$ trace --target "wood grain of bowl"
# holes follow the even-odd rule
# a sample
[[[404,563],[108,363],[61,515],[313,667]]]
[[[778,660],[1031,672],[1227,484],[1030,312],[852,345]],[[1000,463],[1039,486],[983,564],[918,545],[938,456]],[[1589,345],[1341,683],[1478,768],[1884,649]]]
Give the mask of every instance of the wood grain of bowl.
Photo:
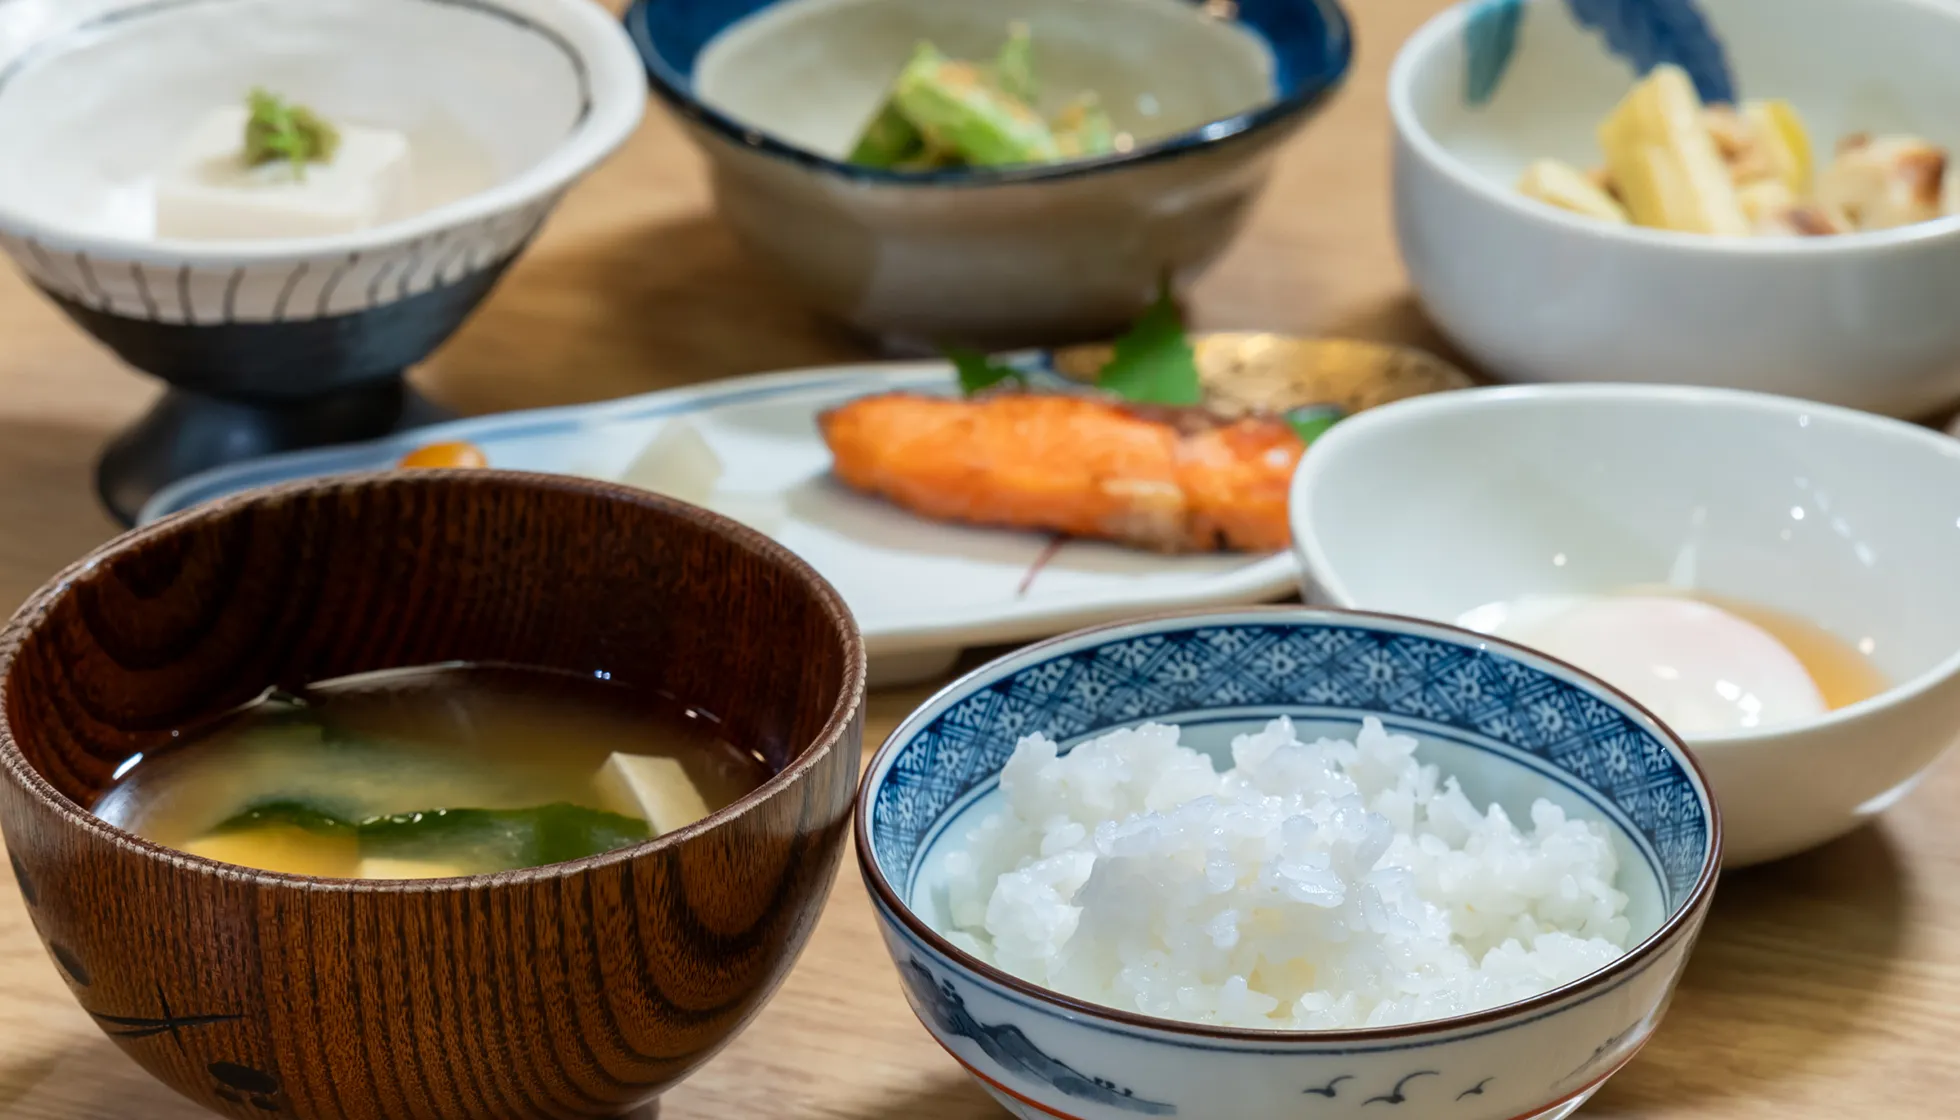
[[[222,1115],[325,1120],[462,1120],[618,1116],[656,1097],[730,1041],[776,989],[808,938],[833,880],[855,783],[862,734],[864,657],[856,626],[831,586],[784,549],[733,522],[650,494],[583,480],[482,471],[428,471],[325,480],[263,490],[210,504],[123,536],[61,573],[21,609],[0,639],[0,828],[37,932],[81,1005],[125,1052],[170,1087]],[[565,864],[487,876],[417,882],[323,880],[251,870],[178,854],[105,824],[86,810],[126,759],[167,744],[173,730],[280,685],[449,660],[504,662],[612,675],[616,681],[662,688],[723,718],[728,739],[763,752],[778,773],[756,792],[696,825],[632,848]]]

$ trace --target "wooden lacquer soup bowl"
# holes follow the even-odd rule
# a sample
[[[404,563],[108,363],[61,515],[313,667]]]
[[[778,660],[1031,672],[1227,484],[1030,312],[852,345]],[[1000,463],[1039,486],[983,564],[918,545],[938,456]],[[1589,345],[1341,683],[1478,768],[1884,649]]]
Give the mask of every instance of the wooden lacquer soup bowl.
[[[780,983],[810,934],[834,876],[860,757],[864,658],[857,629],[837,593],[807,566],[764,537],[697,508],[603,483],[494,472],[448,471],[345,478],[270,489],[201,507],[122,537],[70,568],[29,600],[0,639],[0,825],[34,926],[81,1005],[125,1052],[173,1089],[226,1116],[372,1120],[599,1117],[628,1113],[683,1078],[737,1034]],[[726,738],[761,752],[776,772],[760,789],[695,825],[611,854],[524,871],[417,882],[338,881],[256,871],[184,855],[105,824],[87,810],[130,758],[165,746],[175,730],[279,687],[374,670],[457,661],[498,662],[592,673],[667,691],[721,717]]]

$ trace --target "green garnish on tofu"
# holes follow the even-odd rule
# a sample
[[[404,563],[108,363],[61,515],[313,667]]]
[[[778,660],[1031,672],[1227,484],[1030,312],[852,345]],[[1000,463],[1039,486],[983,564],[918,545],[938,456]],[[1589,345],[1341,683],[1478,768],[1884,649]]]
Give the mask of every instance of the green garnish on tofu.
[[[279,162],[290,163],[296,177],[303,177],[308,163],[331,163],[340,142],[339,133],[332,125],[307,108],[292,104],[262,89],[254,89],[248,98],[249,113],[243,141],[243,159],[248,168]]]

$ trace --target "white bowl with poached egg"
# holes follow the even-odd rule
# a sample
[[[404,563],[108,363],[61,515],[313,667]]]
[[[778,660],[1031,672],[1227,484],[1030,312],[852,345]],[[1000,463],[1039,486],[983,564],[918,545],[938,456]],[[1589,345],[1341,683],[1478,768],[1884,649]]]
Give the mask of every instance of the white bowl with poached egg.
[[[1462,391],[1398,403],[1340,423],[1311,447],[1295,480],[1291,503],[1294,540],[1308,600],[1457,623],[1537,648],[1617,684],[1681,734],[1707,770],[1726,818],[1728,867],[1793,855],[1846,833],[1899,800],[1960,735],[1960,547],[1960,442],[1916,426],[1835,407],[1740,391],[1658,386],[1562,385]]]

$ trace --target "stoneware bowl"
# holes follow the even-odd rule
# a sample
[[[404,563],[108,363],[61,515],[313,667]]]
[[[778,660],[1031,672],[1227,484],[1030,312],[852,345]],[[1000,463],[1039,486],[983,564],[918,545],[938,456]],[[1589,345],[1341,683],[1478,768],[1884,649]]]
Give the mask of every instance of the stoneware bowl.
[[[1908,424],[1827,406],[1734,391],[1630,386],[1549,386],[1469,391],[1391,405],[1336,425],[1304,458],[1292,496],[1293,535],[1309,597],[1326,603],[1453,621],[1474,608],[1527,593],[1601,592],[1661,583],[1766,607],[1813,622],[1865,654],[1892,688],[1813,722],[1688,739],[1721,800],[1731,867],[1789,855],[1846,833],[1895,802],[1960,736],[1960,521],[1960,442]]]
[[[108,447],[97,476],[102,497],[125,524],[160,485],[200,469],[268,452],[374,436],[425,416],[400,379],[460,325],[535,234],[565,190],[624,140],[644,113],[645,86],[629,41],[603,9],[587,0],[181,0],[14,0],[0,7],[0,210],[0,246],[63,311],[127,362],[173,387],[147,416]],[[153,193],[156,172],[206,112],[243,103],[252,87],[263,86],[344,123],[392,128],[408,134],[422,212],[357,234],[289,240],[187,241],[157,239]]]
[[[1549,155],[1586,167],[1602,161],[1594,131],[1647,64],[1657,60],[1686,62],[1707,94],[1790,99],[1807,121],[1820,164],[1849,132],[1914,132],[1959,154],[1960,6],[1926,0],[1672,0],[1665,4],[1628,0],[1483,0],[1449,9],[1408,40],[1391,71],[1389,97],[1395,131],[1395,211],[1402,255],[1422,302],[1444,332],[1495,376],[1524,381],[1668,382],[1768,391],[1906,417],[1920,417],[1960,397],[1960,322],[1949,294],[1960,289],[1960,216],[1884,232],[1806,239],[1723,239],[1601,224],[1521,197],[1512,188],[1528,161]]]
[[[954,343],[1001,349],[1107,337],[1124,326],[1149,302],[1165,275],[1191,280],[1228,245],[1267,175],[1276,148],[1320,107],[1347,72],[1352,46],[1347,19],[1334,0],[1259,0],[1200,4],[1182,0],[1023,0],[1007,6],[916,0],[639,0],[626,17],[657,94],[681,115],[710,160],[720,211],[752,252],[797,285],[814,304],[900,351]],[[1031,24],[1037,73],[1055,102],[1093,89],[1135,144],[1125,155],[1049,166],[911,174],[867,169],[842,162],[918,41],[928,39],[955,57],[992,58],[1013,19]]]
[[[623,1114],[674,1084],[731,1040],[776,989],[816,924],[840,853],[860,754],[864,660],[856,629],[837,594],[802,562],[758,534],[696,508],[603,483],[492,471],[365,476],[272,488],[211,504],[126,535],[68,569],[27,602],[0,640],[0,827],[33,924],[78,1001],[124,1052],[176,1091],[226,1116],[361,1120],[603,1117]],[[86,810],[127,760],[168,744],[174,728],[246,701],[270,686],[452,660],[527,664],[661,687],[723,717],[731,741],[754,745],[778,773],[754,793],[696,824],[635,847],[570,863],[487,876],[414,882],[328,880],[242,869],[166,850],[106,824]]]
[[[1388,617],[1295,607],[1171,616],[1076,633],[1006,656],[953,684],[904,721],[873,759],[857,798],[856,835],[861,869],[912,1007],[937,1041],[1015,1116],[1112,1120],[1172,1116],[1203,1120],[1258,1120],[1301,1115],[1361,1120],[1387,1114],[1431,1120],[1505,1120],[1565,1117],[1633,1056],[1659,1022],[1712,898],[1720,849],[1719,820],[1696,766],[1672,735],[1620,694],[1567,666],[1451,627]],[[1472,800],[1501,803],[1516,821],[1539,796],[1607,825],[1617,844],[1636,948],[1612,965],[1544,996],[1465,1017],[1398,1027],[1324,1032],[1243,1030],[1182,1024],[1092,1005],[1035,987],[956,949],[940,933],[944,857],[998,804],[999,772],[1021,736],[1043,731],[1065,750],[1089,737],[1149,720],[1182,725],[1185,743],[1216,752],[1280,714],[1292,717],[1305,735],[1352,735],[1365,715],[1420,739],[1419,758],[1459,775]]]

